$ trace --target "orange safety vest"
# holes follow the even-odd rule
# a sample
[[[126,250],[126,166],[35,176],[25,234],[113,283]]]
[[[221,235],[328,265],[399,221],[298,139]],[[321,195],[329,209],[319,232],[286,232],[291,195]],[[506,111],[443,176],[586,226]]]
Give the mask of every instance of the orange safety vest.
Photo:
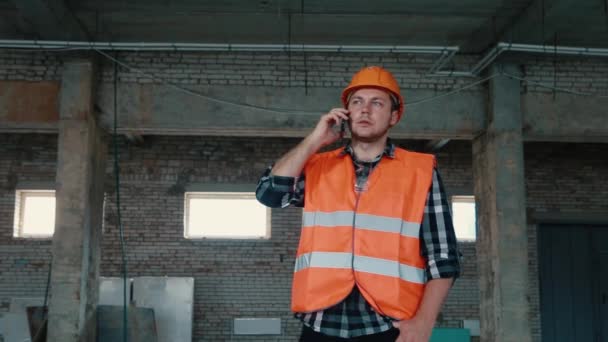
[[[340,149],[314,155],[307,163],[304,169],[306,180],[302,231],[296,258],[292,290],[292,311],[297,312],[313,312],[333,306],[345,298],[356,284],[365,299],[378,313],[397,319],[408,319],[414,316],[420,304],[426,283],[426,259],[421,256],[419,234],[427,197],[431,185],[435,160],[432,155],[410,152],[396,147],[394,158],[383,158],[372,172],[363,191],[355,191],[356,178],[351,157],[347,155],[340,156]]]

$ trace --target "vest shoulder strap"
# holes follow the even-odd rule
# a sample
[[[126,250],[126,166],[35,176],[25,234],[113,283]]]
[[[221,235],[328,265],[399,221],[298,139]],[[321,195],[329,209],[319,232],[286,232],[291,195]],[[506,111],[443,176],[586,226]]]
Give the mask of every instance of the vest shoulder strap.
[[[427,166],[427,167],[436,168],[436,159],[434,155],[426,153],[416,152],[409,151],[401,148],[395,148],[395,159],[408,163],[414,162],[414,165]]]

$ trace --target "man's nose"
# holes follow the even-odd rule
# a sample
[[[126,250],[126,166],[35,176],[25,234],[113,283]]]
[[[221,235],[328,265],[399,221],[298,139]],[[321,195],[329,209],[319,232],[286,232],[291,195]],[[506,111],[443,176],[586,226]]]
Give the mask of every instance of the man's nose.
[[[367,101],[362,103],[362,110],[361,108],[362,113],[370,113],[370,108],[371,102]]]

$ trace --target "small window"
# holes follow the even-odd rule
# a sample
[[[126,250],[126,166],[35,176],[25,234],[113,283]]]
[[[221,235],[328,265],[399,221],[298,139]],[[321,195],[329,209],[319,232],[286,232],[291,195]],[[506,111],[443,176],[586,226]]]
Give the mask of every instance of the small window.
[[[453,196],[452,199],[453,222],[457,239],[461,241],[476,241],[476,213],[474,196]]]
[[[185,238],[258,239],[270,239],[270,210],[258,202],[253,192],[185,192]]]
[[[24,238],[46,238],[53,236],[55,225],[55,190],[17,190],[15,204],[14,229],[13,236]]]

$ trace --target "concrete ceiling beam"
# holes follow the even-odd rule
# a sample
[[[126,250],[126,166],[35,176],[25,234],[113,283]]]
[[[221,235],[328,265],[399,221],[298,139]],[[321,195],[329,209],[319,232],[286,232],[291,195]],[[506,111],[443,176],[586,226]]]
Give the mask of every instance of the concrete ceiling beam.
[[[84,27],[70,9],[64,0],[11,0],[17,8],[22,17],[29,27],[24,30],[36,32],[40,39],[59,39],[85,41],[90,40],[90,36]]]

